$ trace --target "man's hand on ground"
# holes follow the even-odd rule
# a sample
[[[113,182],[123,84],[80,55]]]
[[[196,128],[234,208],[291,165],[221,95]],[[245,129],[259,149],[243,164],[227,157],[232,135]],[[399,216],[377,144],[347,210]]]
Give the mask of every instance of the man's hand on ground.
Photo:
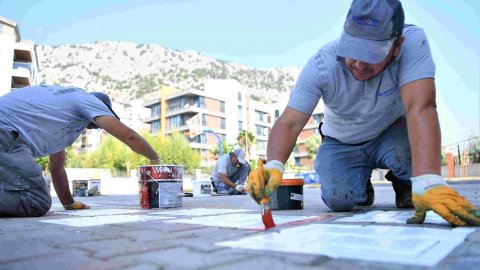
[[[264,196],[270,197],[275,190],[280,186],[284,169],[284,165],[279,161],[275,160],[269,161],[264,167],[264,162],[262,159],[258,159],[257,168],[250,173],[248,179],[248,191],[252,198],[259,204]]]
[[[242,185],[236,185],[236,188],[235,188],[237,191],[242,193],[245,192],[244,186]]]
[[[454,226],[463,226],[467,225],[480,226],[480,210],[476,209],[469,201],[452,188],[448,186],[442,177],[438,175],[428,174],[412,178],[412,198],[416,211],[415,216],[408,219],[407,224],[421,224],[425,221],[426,211],[432,210]]]
[[[90,207],[86,204],[83,203],[79,201],[75,201],[71,204],[67,205],[63,205],[65,210],[73,210],[86,209],[90,209]]]

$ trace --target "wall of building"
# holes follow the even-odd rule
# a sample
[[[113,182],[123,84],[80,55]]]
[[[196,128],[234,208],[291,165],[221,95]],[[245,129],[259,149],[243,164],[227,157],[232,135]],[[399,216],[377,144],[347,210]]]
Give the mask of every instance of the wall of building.
[[[2,29],[4,30],[0,34],[0,96],[5,94],[11,91],[11,85],[12,71],[14,55],[14,48],[16,41],[16,35],[9,34],[11,28],[7,25],[3,25]]]

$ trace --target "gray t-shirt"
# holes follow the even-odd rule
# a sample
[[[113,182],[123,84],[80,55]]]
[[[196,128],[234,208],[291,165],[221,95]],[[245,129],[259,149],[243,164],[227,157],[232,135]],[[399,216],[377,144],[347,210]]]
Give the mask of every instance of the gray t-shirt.
[[[221,183],[221,179],[219,175],[220,174],[226,174],[229,179],[232,176],[238,171],[239,167],[235,165],[231,162],[230,155],[231,154],[223,154],[217,161],[215,167],[212,173],[212,180],[213,180],[215,184],[217,184]]]
[[[56,86],[41,85],[39,86],[32,86],[19,89],[0,97],[0,128],[5,130],[18,132],[23,139],[31,148],[33,156],[38,157],[44,156],[61,151],[74,142],[87,126],[90,122],[94,122],[95,117],[104,115],[113,116],[112,112],[108,108],[104,103],[94,96],[83,90],[78,88],[71,88]]]
[[[413,81],[425,78],[434,78],[435,72],[435,65],[432,58],[427,38],[423,30],[415,25],[405,25],[403,33],[405,38],[399,54],[391,64],[379,75],[365,82],[357,81],[351,74],[342,58],[337,58],[337,49],[338,39],[324,46],[311,58],[300,74],[287,106],[303,113],[311,114],[322,97],[325,105],[324,118],[324,123],[322,127],[323,134],[345,143],[354,144],[364,142],[375,138],[401,116],[405,115],[406,111],[400,96],[400,87]]]

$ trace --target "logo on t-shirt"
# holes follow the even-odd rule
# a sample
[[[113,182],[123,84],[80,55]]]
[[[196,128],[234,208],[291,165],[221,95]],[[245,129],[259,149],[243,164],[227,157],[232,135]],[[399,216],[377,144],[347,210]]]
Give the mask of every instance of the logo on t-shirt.
[[[392,87],[382,91],[379,91],[378,94],[379,97],[386,97],[394,93],[398,88],[397,86],[392,86]]]

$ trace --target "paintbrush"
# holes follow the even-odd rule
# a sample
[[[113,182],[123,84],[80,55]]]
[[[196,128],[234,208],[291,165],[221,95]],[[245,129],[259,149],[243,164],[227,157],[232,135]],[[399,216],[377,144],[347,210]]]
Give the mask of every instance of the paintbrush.
[[[271,202],[269,198],[265,196],[264,196],[260,202],[262,218],[262,221],[265,226],[266,229],[274,228],[276,226],[273,219],[271,207]]]

